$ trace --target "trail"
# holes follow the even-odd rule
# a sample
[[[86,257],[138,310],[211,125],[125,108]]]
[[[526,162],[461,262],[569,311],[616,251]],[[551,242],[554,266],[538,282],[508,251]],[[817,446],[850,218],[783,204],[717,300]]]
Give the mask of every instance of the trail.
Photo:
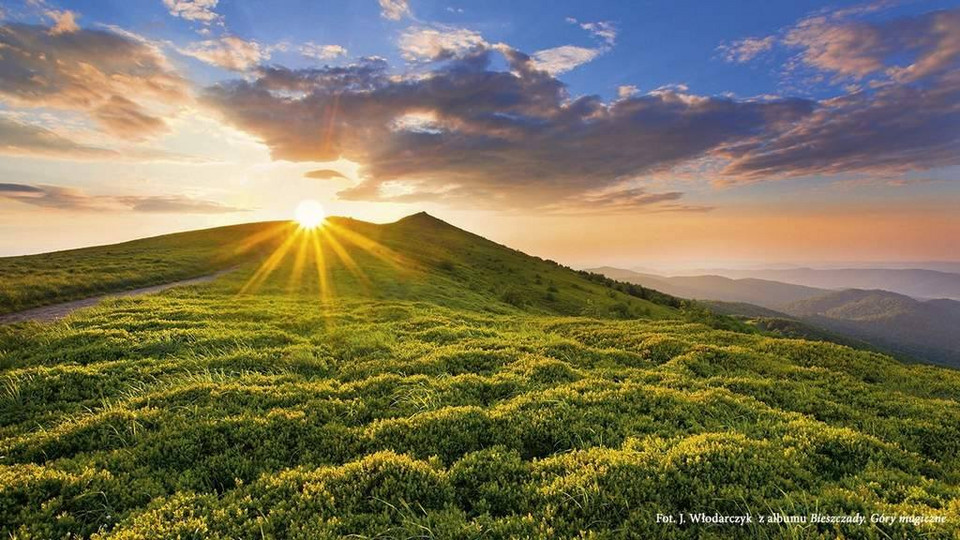
[[[94,296],[78,300],[38,307],[16,312],[0,315],[0,324],[6,324],[29,321],[46,322],[54,321],[65,317],[76,310],[87,307],[93,306],[105,299],[150,294],[160,292],[172,288],[209,282],[234,269],[233,268],[204,276],[140,288]]]

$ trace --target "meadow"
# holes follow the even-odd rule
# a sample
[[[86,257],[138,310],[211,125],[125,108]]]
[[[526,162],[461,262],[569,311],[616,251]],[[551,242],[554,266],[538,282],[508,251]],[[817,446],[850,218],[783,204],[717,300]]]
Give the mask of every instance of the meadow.
[[[904,364],[884,355],[829,343],[774,337],[663,294],[585,274],[500,246],[423,214],[387,226],[333,218],[318,234],[280,223],[248,225],[143,241],[136,247],[67,252],[56,274],[35,283],[33,296],[4,301],[4,310],[147,280],[235,268],[213,282],[154,295],[111,299],[59,322],[0,325],[0,535],[13,538],[832,538],[953,538],[960,518],[960,373],[939,367]],[[940,516],[946,523],[834,524],[681,525],[657,523],[656,515],[684,512],[735,514],[890,514]],[[2,290],[14,290],[31,277],[2,273]],[[0,259],[0,268],[12,268],[20,262]]]

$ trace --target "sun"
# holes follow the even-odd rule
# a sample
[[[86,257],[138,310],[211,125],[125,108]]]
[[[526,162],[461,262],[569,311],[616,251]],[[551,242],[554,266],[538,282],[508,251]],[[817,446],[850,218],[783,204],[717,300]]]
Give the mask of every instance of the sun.
[[[307,229],[314,229],[320,226],[326,217],[325,211],[322,205],[318,202],[314,200],[303,200],[298,205],[295,211],[295,219],[302,228]]]

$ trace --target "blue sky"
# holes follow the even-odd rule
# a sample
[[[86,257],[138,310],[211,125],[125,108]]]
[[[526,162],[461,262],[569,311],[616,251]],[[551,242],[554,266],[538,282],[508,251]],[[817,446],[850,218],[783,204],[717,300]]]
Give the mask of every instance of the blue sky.
[[[725,235],[752,237],[727,258],[753,261],[770,257],[776,234],[805,228],[800,223],[834,223],[837,239],[797,238],[798,248],[775,253],[777,260],[846,259],[860,235],[883,229],[885,242],[860,241],[864,259],[960,259],[958,250],[936,239],[960,227],[952,212],[960,201],[960,118],[958,114],[960,3],[944,1],[798,2],[594,2],[354,0],[348,2],[208,0],[26,0],[3,5],[1,43],[23,55],[0,59],[0,175],[0,254],[27,252],[216,224],[285,217],[300,198],[317,198],[331,211],[382,221],[424,208],[531,251],[585,264],[638,257],[693,260],[710,254],[710,246],[730,246]],[[653,242],[586,242],[606,250],[573,247],[565,234],[588,223],[601,235],[618,227],[663,229],[690,236],[686,251],[667,255]],[[77,231],[72,238],[59,233],[67,220]],[[30,230],[30,246],[13,239]]]
[[[570,44],[589,48],[598,45],[588,32],[566,21],[571,17],[585,22],[610,21],[617,29],[616,46],[585,68],[565,75],[564,80],[574,92],[613,96],[620,85],[638,85],[642,90],[682,82],[698,93],[748,96],[781,91],[783,84],[779,66],[790,54],[774,51],[755,63],[723,62],[717,47],[743,38],[770,36],[812,14],[865,5],[861,2],[832,2],[810,1],[778,2],[756,1],[720,2],[684,1],[667,2],[495,1],[478,2],[414,1],[411,8],[418,22],[477,30],[490,42],[502,41],[529,52]],[[352,57],[378,55],[399,63],[396,36],[412,23],[411,19],[385,20],[376,1],[340,1],[278,0],[269,2],[221,0],[214,10],[222,17],[223,27],[211,25],[215,33],[225,33],[264,43],[307,42],[338,44],[347,48]],[[198,24],[171,15],[161,1],[83,0],[57,4],[84,15],[80,22],[116,25],[150,37],[178,42],[196,41]],[[867,20],[882,20],[958,6],[956,1],[918,1],[895,5],[863,18]],[[820,98],[834,94],[837,87],[826,82],[806,86],[803,91]],[[308,60],[293,54],[280,54],[275,59],[294,66],[310,64]]]

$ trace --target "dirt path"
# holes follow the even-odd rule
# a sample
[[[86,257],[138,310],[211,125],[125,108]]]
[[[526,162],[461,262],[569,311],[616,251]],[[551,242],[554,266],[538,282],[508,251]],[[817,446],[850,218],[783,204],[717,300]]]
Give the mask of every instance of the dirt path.
[[[33,308],[8,314],[0,315],[0,324],[5,324],[28,321],[48,322],[63,318],[78,309],[93,306],[107,298],[123,297],[155,293],[176,287],[209,282],[230,271],[232,269],[205,276],[135,289],[100,295],[73,301]]]

